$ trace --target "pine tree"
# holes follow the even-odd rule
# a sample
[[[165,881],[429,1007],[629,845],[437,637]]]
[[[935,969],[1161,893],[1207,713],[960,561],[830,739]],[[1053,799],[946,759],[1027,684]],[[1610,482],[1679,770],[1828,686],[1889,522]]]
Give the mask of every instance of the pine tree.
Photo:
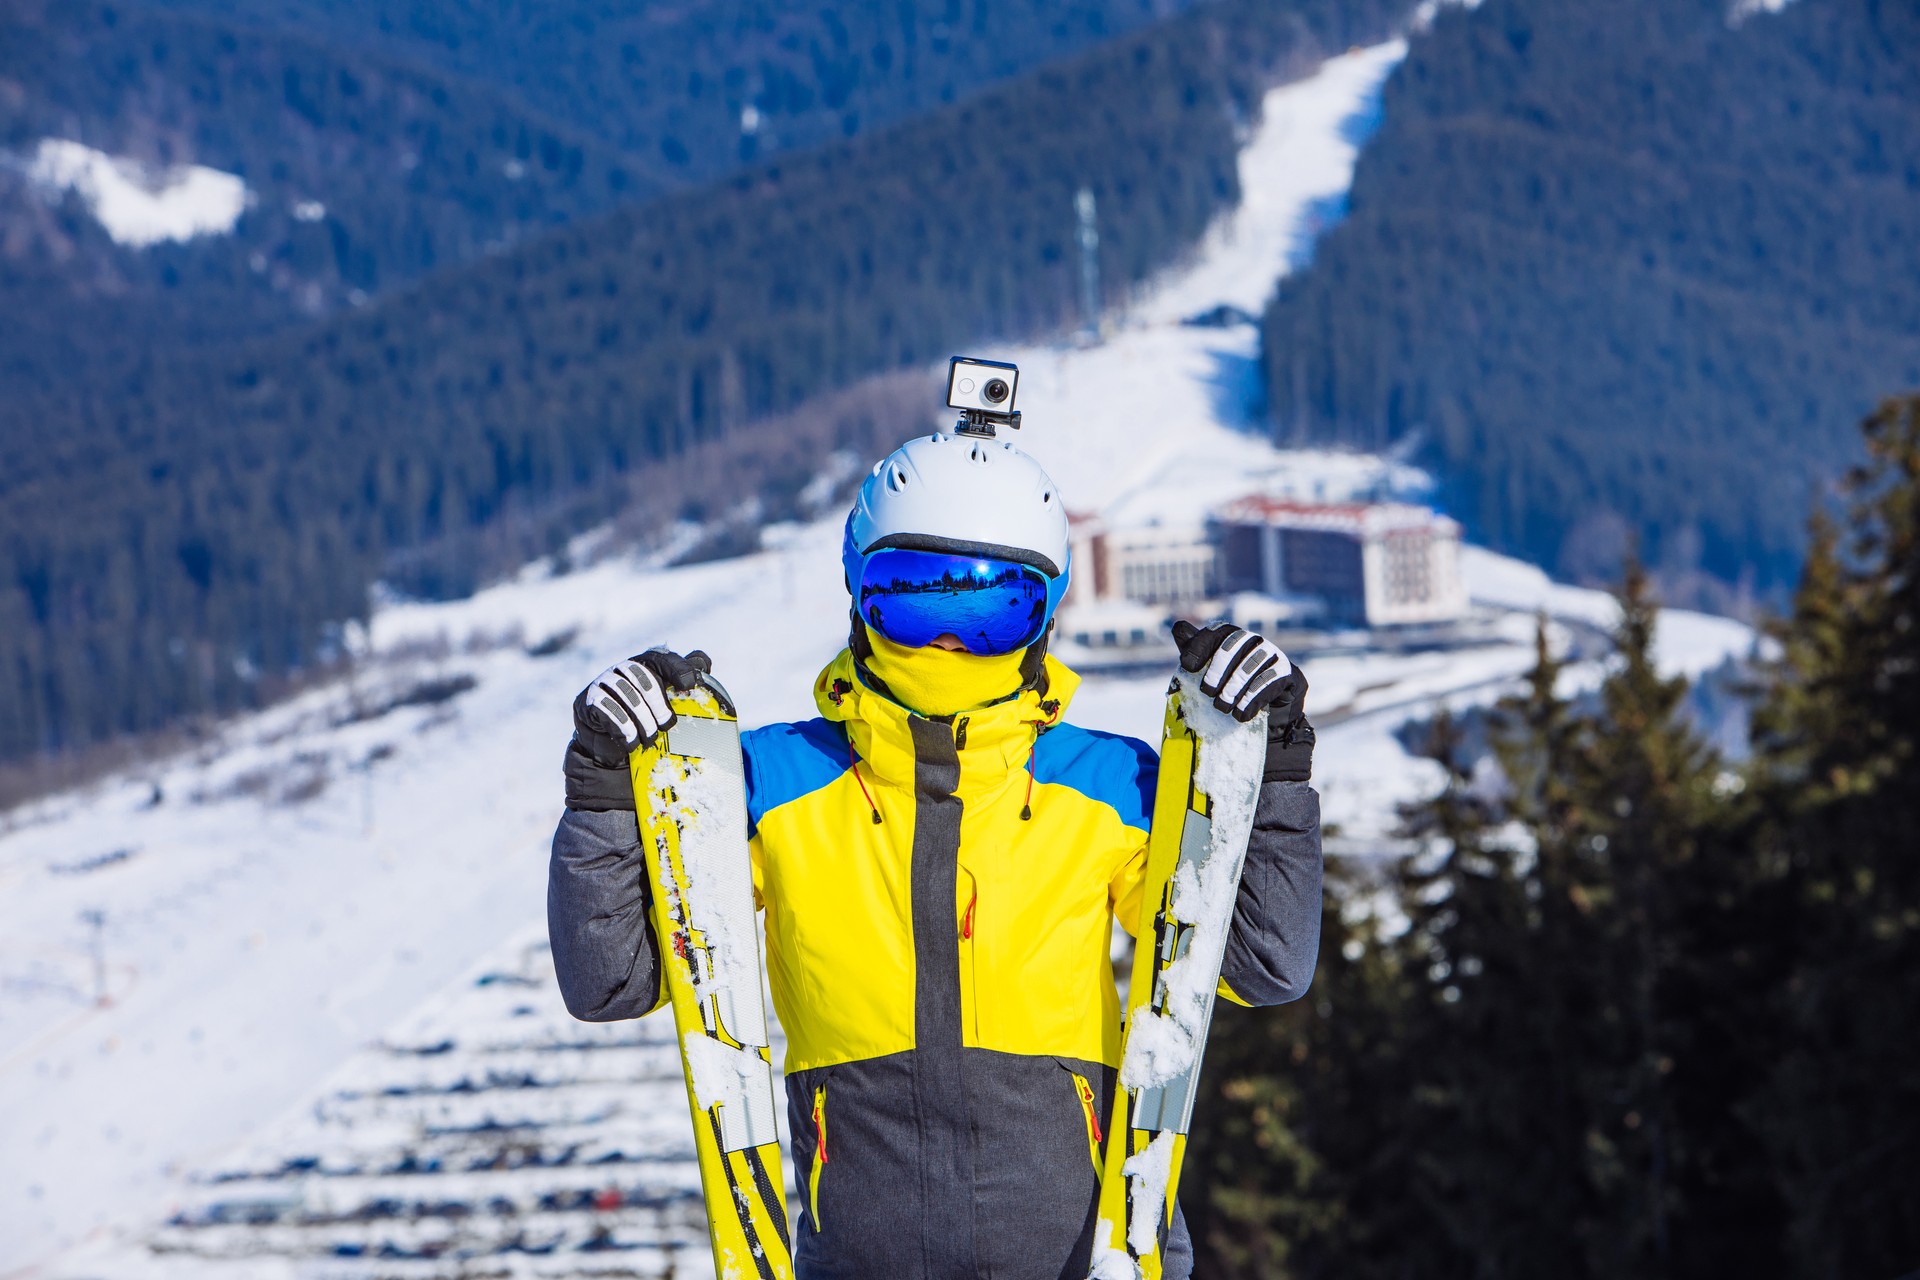
[[[1429,1115],[1412,1192],[1426,1205],[1454,1262],[1420,1274],[1484,1277],[1671,1275],[1676,1143],[1669,1085],[1679,1033],[1664,987],[1676,948],[1674,873],[1688,864],[1714,764],[1711,754],[1679,717],[1686,682],[1660,678],[1652,660],[1655,608],[1636,566],[1622,585],[1617,664],[1589,710],[1568,702],[1543,623],[1526,692],[1501,704],[1494,722],[1495,752],[1507,785],[1503,813],[1479,812],[1473,830],[1460,829],[1457,800],[1444,793],[1409,823],[1443,833],[1445,852],[1431,869],[1411,863],[1402,895],[1413,924],[1402,943],[1427,980],[1409,1050],[1421,1065]]]
[[[1589,1214],[1578,1172],[1587,1158],[1580,1081],[1593,1062],[1577,1011],[1594,1003],[1589,886],[1574,878],[1561,851],[1583,823],[1568,781],[1580,726],[1558,688],[1564,667],[1553,656],[1544,620],[1536,631],[1536,660],[1524,692],[1497,707],[1490,731],[1504,789],[1499,808],[1461,804],[1461,766],[1451,765],[1449,789],[1406,814],[1406,830],[1435,851],[1403,868],[1400,896],[1412,923],[1400,942],[1406,963],[1421,976],[1408,1052],[1419,1063],[1422,1155],[1408,1188],[1437,1234],[1415,1256],[1447,1261],[1420,1274],[1469,1277],[1581,1274],[1577,1229]],[[1428,754],[1449,755],[1444,736],[1436,735]]]
[[[1570,701],[1543,621],[1525,691],[1499,705],[1490,723],[1494,759],[1475,761],[1462,726],[1441,715],[1423,751],[1445,770],[1437,796],[1406,811],[1404,829],[1425,851],[1403,863],[1389,886],[1407,923],[1401,931],[1354,927],[1346,913],[1331,913],[1315,1006],[1266,1031],[1237,1031],[1201,1148],[1207,1162],[1206,1244],[1219,1275],[1468,1279],[1679,1275],[1674,1240],[1682,1206],[1677,1173],[1693,1156],[1677,1129],[1674,1082],[1687,1052],[1685,1000],[1676,1006],[1671,980],[1685,935],[1679,924],[1717,761],[1679,717],[1685,682],[1660,678],[1653,662],[1654,606],[1636,569],[1622,591],[1617,664],[1593,699]]]
[[[1764,935],[1772,953],[1764,1017],[1749,1033],[1766,1066],[1764,1082],[1740,1106],[1761,1137],[1780,1200],[1789,1209],[1793,1273],[1808,1277],[1904,1275],[1920,1267],[1920,751],[1920,395],[1886,402],[1864,425],[1869,461],[1849,474],[1844,528],[1817,521],[1812,554],[1789,621],[1780,631],[1782,651],[1768,699],[1756,718],[1758,803],[1751,830],[1756,881],[1744,905],[1751,934]]]
[[[1575,754],[1570,787],[1579,795],[1584,823],[1565,853],[1599,872],[1592,913],[1604,959],[1597,1023],[1612,1051],[1605,1085],[1589,1097],[1589,1177],[1600,1211],[1582,1233],[1593,1275],[1675,1275],[1675,1219],[1683,1209],[1676,1174],[1691,1153],[1677,1123],[1673,1074],[1689,1053],[1695,1001],[1675,986],[1685,967],[1686,923],[1707,886],[1698,874],[1699,834],[1710,818],[1719,760],[1683,718],[1687,681],[1659,675],[1652,656],[1656,610],[1641,566],[1630,562],[1620,594],[1619,667],[1601,687],[1599,711]]]
[[[1379,875],[1337,862],[1329,867],[1322,916],[1321,951],[1311,991],[1302,1000],[1275,1010],[1242,1010],[1223,1003],[1216,1010],[1181,1197],[1199,1255],[1196,1274],[1233,1280],[1325,1274],[1321,1259],[1337,1258],[1354,1277],[1398,1275],[1352,1264],[1358,1258],[1395,1256],[1391,1239],[1410,1218],[1398,1191],[1407,1163],[1417,1155],[1404,1114],[1409,1091],[1402,1019],[1410,993],[1393,951],[1382,943],[1378,906],[1384,891]]]
[[[1543,624],[1526,690],[1498,706],[1489,729],[1497,768],[1471,761],[1462,727],[1440,716],[1426,750],[1445,770],[1439,794],[1407,812],[1405,830],[1425,847],[1389,884],[1344,882],[1326,916],[1327,946],[1312,999],[1281,1014],[1222,1019],[1216,1093],[1199,1112],[1202,1273],[1227,1276],[1480,1278],[1525,1277],[1907,1277],[1920,1269],[1920,651],[1920,395],[1885,405],[1867,424],[1868,464],[1848,477],[1842,521],[1815,520],[1810,561],[1755,717],[1755,758],[1742,775],[1725,766],[1685,723],[1685,681],[1661,677],[1653,659],[1655,610],[1637,566],[1623,584],[1616,656],[1597,693],[1569,699]],[[1354,912],[1389,889],[1407,923],[1397,932]]]

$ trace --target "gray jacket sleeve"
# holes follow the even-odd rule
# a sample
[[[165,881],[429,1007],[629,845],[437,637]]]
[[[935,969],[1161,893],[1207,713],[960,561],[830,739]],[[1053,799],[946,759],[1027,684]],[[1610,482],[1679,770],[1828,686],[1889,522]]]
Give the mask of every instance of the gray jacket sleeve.
[[[569,808],[563,813],[552,844],[547,902],[550,943],[559,985],[569,1013],[584,1021],[602,1022],[639,1017],[657,1007],[662,992],[659,953],[649,917],[651,895],[640,850],[637,819],[631,811],[585,812]]]
[[[1293,1001],[1305,994],[1314,973],[1319,945],[1323,864],[1318,795],[1307,782],[1268,781],[1262,786],[1221,976],[1241,1002],[1258,1007]]]

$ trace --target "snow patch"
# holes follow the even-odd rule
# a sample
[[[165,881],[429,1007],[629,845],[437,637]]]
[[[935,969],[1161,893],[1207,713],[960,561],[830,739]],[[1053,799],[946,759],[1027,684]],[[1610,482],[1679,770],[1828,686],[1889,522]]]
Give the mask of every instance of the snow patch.
[[[1461,547],[1461,570],[1473,601],[1512,610],[1536,610],[1554,618],[1610,632],[1620,624],[1619,603],[1607,592],[1555,583],[1538,567],[1475,546]],[[1695,678],[1731,659],[1747,658],[1758,649],[1764,655],[1772,651],[1771,642],[1763,643],[1753,628],[1737,620],[1683,609],[1662,608],[1657,615],[1653,657],[1662,675]]]
[[[1429,30],[1442,10],[1453,8],[1470,10],[1479,8],[1481,0],[1423,0],[1415,9],[1411,27],[1417,32],[1423,32]]]
[[[696,1101],[703,1110],[718,1106],[732,1109],[731,1114],[746,1111],[755,1090],[764,1090],[770,1078],[769,1064],[751,1049],[733,1047],[698,1030],[688,1032],[684,1038],[687,1067]]]
[[[1376,109],[1386,78],[1405,56],[1406,42],[1395,40],[1328,59],[1313,76],[1269,90],[1262,101],[1260,125],[1236,161],[1243,199],[1210,228],[1194,256],[1156,282],[1137,308],[1137,319],[1175,324],[1222,304],[1258,316],[1281,277],[1305,258],[1319,234],[1330,226],[1349,187],[1360,143],[1353,125]]]
[[[713,773],[701,759],[667,755],[656,761],[648,780],[659,811],[677,826],[680,862],[694,891],[687,912],[688,923],[704,937],[711,969],[707,972],[694,971],[695,987],[711,984],[723,990],[758,989],[758,939],[755,935],[745,836],[709,781]],[[665,863],[667,851],[663,843],[657,852],[662,861],[660,883],[672,887],[675,878]],[[691,695],[712,708],[712,699],[703,689]],[[726,875],[730,863],[742,864],[735,875]]]
[[[1138,1280],[1138,1270],[1129,1256],[1112,1246],[1112,1223],[1101,1221],[1098,1227],[1091,1258],[1091,1269],[1087,1280]]]
[[[1191,1065],[1195,1050],[1194,1040],[1181,1021],[1162,1015],[1144,1006],[1133,1014],[1133,1020],[1127,1032],[1126,1047],[1120,1078],[1122,1086],[1129,1089],[1152,1086],[1177,1077]],[[1174,971],[1170,967],[1167,974],[1170,980]]]
[[[1730,27],[1737,28],[1753,17],[1762,14],[1777,14],[1789,6],[1794,0],[1734,0],[1727,11],[1727,22]]]
[[[1166,1191],[1170,1177],[1176,1133],[1169,1129],[1160,1131],[1145,1148],[1131,1156],[1123,1165],[1123,1174],[1130,1179],[1131,1220],[1128,1229],[1128,1246],[1136,1256],[1145,1256],[1156,1249],[1160,1224],[1164,1215]]]
[[[29,178],[48,189],[78,194],[115,243],[136,247],[231,232],[249,202],[245,182],[236,175],[200,165],[184,165],[156,171],[127,158],[113,156],[67,139],[43,139],[26,168]]]
[[[1214,844],[1230,848],[1243,843],[1251,829],[1257,787],[1249,788],[1248,779],[1258,779],[1264,765],[1268,723],[1261,717],[1245,723],[1217,709],[1200,688],[1198,675],[1182,671],[1175,673],[1182,689],[1182,715],[1202,741],[1194,772],[1197,786],[1212,799]],[[1290,669],[1290,661],[1281,653],[1276,666]]]

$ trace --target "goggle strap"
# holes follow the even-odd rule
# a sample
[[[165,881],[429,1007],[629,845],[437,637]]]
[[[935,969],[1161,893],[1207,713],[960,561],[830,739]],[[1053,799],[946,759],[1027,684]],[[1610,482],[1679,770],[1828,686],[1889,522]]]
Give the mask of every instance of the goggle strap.
[[[1003,561],[1036,569],[1050,579],[1060,577],[1061,569],[1041,553],[1027,549],[1005,545],[946,538],[934,535],[902,533],[888,535],[876,541],[861,553],[863,563],[874,554],[886,550],[914,550],[964,558]]]

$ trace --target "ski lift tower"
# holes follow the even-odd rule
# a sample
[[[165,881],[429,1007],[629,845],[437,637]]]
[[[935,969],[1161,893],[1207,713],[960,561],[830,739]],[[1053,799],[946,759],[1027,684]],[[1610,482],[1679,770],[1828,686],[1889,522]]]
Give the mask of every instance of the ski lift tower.
[[[1098,270],[1098,253],[1097,208],[1095,196],[1091,188],[1081,187],[1074,198],[1078,225],[1076,237],[1080,252],[1080,298],[1083,322],[1076,339],[1083,346],[1098,345],[1102,335]]]

